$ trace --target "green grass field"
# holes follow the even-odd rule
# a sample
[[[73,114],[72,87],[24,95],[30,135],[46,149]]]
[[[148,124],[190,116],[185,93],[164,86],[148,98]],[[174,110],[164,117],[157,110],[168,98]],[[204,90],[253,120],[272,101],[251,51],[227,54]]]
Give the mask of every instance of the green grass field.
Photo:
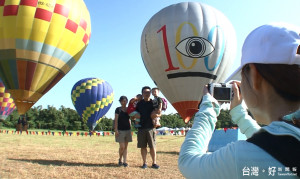
[[[118,159],[118,144],[114,140],[114,136],[78,136],[40,135],[14,134],[10,133],[0,133],[0,178],[90,178],[183,178],[177,167],[178,156],[182,142],[184,141],[184,136],[157,136],[157,163],[162,167],[158,170],[150,168],[145,170],[140,168],[142,164],[142,160],[139,149],[137,149],[137,142],[136,135],[133,136],[133,142],[129,143],[128,152],[128,168],[120,167],[117,165]],[[151,165],[151,158],[149,153],[147,156],[148,165]]]

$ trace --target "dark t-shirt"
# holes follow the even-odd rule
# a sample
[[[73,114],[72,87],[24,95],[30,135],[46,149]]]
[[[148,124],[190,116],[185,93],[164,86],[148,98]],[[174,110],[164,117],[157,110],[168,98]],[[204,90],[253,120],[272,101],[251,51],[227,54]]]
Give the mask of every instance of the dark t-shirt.
[[[138,111],[139,112],[141,116],[140,121],[140,125],[141,125],[140,129],[146,129],[153,128],[153,122],[152,124],[151,114],[154,109],[152,100],[148,101],[142,100],[137,104],[136,111]]]
[[[161,103],[162,103],[162,99],[159,97],[154,97],[153,102],[153,106],[154,108],[158,108]]]
[[[115,114],[118,114],[118,130],[129,130],[131,129],[130,125],[129,120],[130,117],[129,117],[128,113],[121,110],[121,107],[118,107],[117,109],[116,107]]]

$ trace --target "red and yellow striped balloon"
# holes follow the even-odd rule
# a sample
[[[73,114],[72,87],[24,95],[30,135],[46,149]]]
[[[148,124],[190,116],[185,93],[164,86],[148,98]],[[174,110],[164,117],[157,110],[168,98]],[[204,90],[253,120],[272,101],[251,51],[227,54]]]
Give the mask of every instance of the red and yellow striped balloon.
[[[0,0],[0,76],[15,102],[19,113],[24,114],[46,93],[72,69],[78,61],[88,45],[91,34],[91,25],[89,12],[83,0]]]
[[[0,121],[3,120],[4,120],[12,113],[15,108],[16,107],[14,102],[12,98],[11,97],[10,93],[6,90],[4,85],[1,79],[0,82]]]

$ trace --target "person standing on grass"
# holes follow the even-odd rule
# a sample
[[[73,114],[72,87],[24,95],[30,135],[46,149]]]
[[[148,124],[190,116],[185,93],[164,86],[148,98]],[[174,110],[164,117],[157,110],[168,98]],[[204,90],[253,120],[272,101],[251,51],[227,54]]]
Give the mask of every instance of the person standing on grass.
[[[121,166],[128,167],[127,158],[127,151],[128,143],[133,141],[132,140],[131,127],[131,123],[130,118],[127,112],[127,108],[126,106],[128,102],[128,100],[126,96],[121,96],[119,100],[120,104],[121,102],[121,107],[117,107],[115,111],[114,127],[115,133],[115,138],[116,142],[119,142],[119,160],[118,165]],[[122,160],[123,157],[123,162]]]
[[[248,139],[234,142],[211,153],[206,153],[207,148],[215,127],[217,121],[217,117],[220,113],[220,106],[214,97],[209,94],[207,87],[203,88],[203,96],[199,111],[195,116],[193,125],[190,131],[188,132],[179,154],[178,165],[181,172],[185,178],[204,178],[217,179],[222,178],[227,179],[248,177],[253,178],[298,178],[300,177],[300,89],[300,27],[283,23],[273,23],[258,27],[247,36],[242,49],[241,65],[233,76],[240,72],[242,78],[241,82],[233,81],[233,88],[234,94],[230,107],[231,109],[230,114],[234,123],[238,124],[241,132],[245,134]],[[255,120],[249,115],[247,109],[242,103],[243,99]],[[265,125],[261,128],[257,123]]]
[[[141,127],[139,129],[138,127],[137,140],[138,142],[136,147],[141,148],[141,154],[143,161],[142,169],[146,169],[148,167],[146,162],[147,150],[147,143],[150,149],[150,153],[152,160],[152,168],[158,169],[159,167],[156,163],[156,142],[155,144],[156,136],[156,130],[153,125],[151,117],[151,114],[154,109],[153,107],[153,103],[150,97],[151,92],[151,88],[148,86],[146,86],[142,88],[142,93],[143,99],[137,104],[136,111],[140,113],[140,123]],[[158,115],[155,117],[159,117]]]

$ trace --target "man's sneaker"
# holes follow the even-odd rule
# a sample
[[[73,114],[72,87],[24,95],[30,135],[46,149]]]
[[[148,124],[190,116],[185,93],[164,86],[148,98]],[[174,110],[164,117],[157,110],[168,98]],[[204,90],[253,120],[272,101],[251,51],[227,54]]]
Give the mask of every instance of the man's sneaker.
[[[147,168],[147,164],[142,164],[144,165],[140,168],[146,169]]]
[[[154,165],[153,163],[152,168],[157,169],[161,168],[160,167],[159,165],[155,164]]]
[[[128,163],[123,163],[124,168],[125,167],[128,167]]]
[[[120,161],[122,160],[119,160],[118,165],[121,166],[124,164]]]

